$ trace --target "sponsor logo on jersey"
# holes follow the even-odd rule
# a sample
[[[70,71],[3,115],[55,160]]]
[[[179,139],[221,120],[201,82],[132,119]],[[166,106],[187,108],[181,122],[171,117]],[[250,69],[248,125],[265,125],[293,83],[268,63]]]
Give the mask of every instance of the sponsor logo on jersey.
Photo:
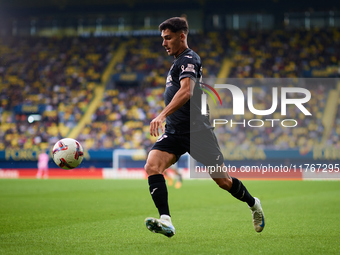
[[[195,69],[193,64],[187,64],[187,65],[185,68],[184,65],[181,66],[182,72],[190,72],[195,73]]]

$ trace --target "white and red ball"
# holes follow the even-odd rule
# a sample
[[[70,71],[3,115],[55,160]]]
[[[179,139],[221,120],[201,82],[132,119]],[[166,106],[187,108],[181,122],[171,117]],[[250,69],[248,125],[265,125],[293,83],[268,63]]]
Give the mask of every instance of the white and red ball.
[[[78,166],[82,162],[83,158],[83,149],[80,143],[74,139],[70,138],[66,138],[59,140],[54,146],[52,152],[52,157],[54,161],[60,168],[65,169],[72,169]]]

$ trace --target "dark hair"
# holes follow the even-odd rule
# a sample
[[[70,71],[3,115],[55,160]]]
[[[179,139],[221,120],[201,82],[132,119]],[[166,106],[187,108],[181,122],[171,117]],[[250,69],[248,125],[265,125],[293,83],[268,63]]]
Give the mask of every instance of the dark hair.
[[[185,18],[178,17],[174,17],[164,21],[164,22],[159,25],[159,30],[162,31],[168,29],[172,32],[177,33],[175,32],[181,31],[185,34],[188,34],[189,28],[188,24]]]

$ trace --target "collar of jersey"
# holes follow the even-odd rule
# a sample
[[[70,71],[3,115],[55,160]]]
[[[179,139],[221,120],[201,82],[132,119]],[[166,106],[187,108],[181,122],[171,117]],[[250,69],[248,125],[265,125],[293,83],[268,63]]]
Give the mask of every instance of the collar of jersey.
[[[183,52],[178,55],[179,56],[174,58],[177,59],[188,51],[190,50],[190,48],[186,48]]]

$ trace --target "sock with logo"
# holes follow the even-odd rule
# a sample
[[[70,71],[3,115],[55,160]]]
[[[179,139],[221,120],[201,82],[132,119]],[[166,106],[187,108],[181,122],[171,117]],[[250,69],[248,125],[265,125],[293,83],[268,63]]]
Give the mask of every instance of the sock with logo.
[[[236,178],[232,177],[233,182],[232,185],[231,189],[229,191],[230,194],[241,201],[246,202],[250,208],[251,207],[254,206],[255,202],[255,200],[250,194],[247,190],[246,188],[241,181]]]
[[[163,174],[159,174],[155,175],[148,176],[149,190],[155,205],[159,211],[159,215],[169,215],[170,217],[168,202],[168,193],[165,180]]]

